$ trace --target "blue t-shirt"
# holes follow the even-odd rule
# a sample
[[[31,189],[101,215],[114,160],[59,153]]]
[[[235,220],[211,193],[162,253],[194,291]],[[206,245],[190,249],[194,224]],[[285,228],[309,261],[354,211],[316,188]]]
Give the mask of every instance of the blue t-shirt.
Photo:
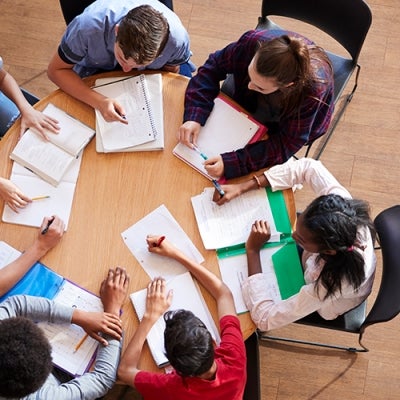
[[[160,69],[165,65],[179,65],[187,62],[190,57],[190,43],[188,34],[177,15],[158,0],[112,0],[97,0],[89,6],[68,25],[60,44],[58,52],[62,60],[70,64],[75,64],[73,70],[82,77],[91,75],[102,70],[114,70],[118,64],[114,54],[114,46],[116,39],[115,28],[131,9],[146,4],[161,12],[167,20],[169,25],[169,38],[161,54],[150,64],[144,68],[149,69]]]

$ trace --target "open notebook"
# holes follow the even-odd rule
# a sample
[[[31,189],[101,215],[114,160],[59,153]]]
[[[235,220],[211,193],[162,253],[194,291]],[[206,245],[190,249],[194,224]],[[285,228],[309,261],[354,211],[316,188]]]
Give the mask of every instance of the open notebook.
[[[162,84],[162,76],[159,72],[158,74],[143,74],[132,77],[127,77],[101,78],[96,80],[94,90],[108,97],[116,99],[124,108],[126,112],[127,125],[117,122],[106,122],[103,118],[100,112],[96,109],[96,152],[124,152],[147,151],[162,150],[164,146],[163,109]]]
[[[99,297],[70,281],[64,278],[38,261],[13,288],[0,298],[0,303],[12,295],[21,294],[44,297],[69,307],[75,307],[86,311],[103,312],[102,302]],[[40,322],[39,325],[50,342],[52,349],[53,364],[73,376],[79,376],[85,373],[90,367],[97,351],[98,343],[94,338],[87,337],[79,348],[75,351],[77,345],[85,336],[85,331],[79,326],[72,324],[55,324],[48,322]],[[11,246],[4,242],[0,242],[0,269],[4,267],[17,258],[21,253]]]
[[[174,310],[183,309],[191,311],[205,324],[215,341],[219,344],[220,340],[219,332],[213,320],[203,297],[198,287],[193,280],[190,273],[186,272],[175,277],[167,282],[167,290],[173,289],[173,294],[172,303],[169,310]],[[153,357],[157,365],[161,367],[168,364],[168,360],[165,355],[164,342],[164,337],[165,323],[162,315],[157,321],[150,331],[147,337],[147,342]],[[144,315],[146,303],[147,288],[130,294],[130,298],[138,316],[140,321]]]
[[[2,217],[3,222],[36,227],[40,227],[44,216],[57,215],[65,222],[65,230],[67,230],[72,207],[75,190],[81,164],[82,154],[76,157],[67,170],[58,186],[56,187],[45,181],[27,169],[15,162],[13,164],[10,180],[18,186],[28,197],[32,198],[41,197],[29,203],[25,208],[19,209],[18,213],[14,212],[11,208],[5,205]]]
[[[211,179],[207,173],[203,165],[205,157],[210,158],[226,152],[234,151],[243,148],[246,144],[254,142],[258,140],[265,134],[267,130],[265,126],[261,124],[249,115],[232,100],[221,94],[214,101],[214,107],[206,123],[201,129],[197,140],[198,152],[179,142],[173,150],[173,154],[209,179]]]

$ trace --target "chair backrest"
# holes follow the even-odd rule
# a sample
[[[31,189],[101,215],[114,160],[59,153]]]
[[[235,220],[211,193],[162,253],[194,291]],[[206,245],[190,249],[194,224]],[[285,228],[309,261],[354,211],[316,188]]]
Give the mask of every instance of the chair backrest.
[[[262,0],[261,15],[259,20],[259,24],[263,24],[268,16],[274,15],[292,18],[308,23],[320,29],[332,37],[344,47],[349,53],[354,63],[357,63],[358,57],[371,23],[372,19],[372,14],[368,5],[362,0]]]
[[[400,313],[400,205],[396,205],[381,212],[375,219],[374,223],[379,239],[382,255],[382,275],[380,287],[375,301],[362,326],[362,332],[368,326],[376,323],[388,321],[392,319]]]

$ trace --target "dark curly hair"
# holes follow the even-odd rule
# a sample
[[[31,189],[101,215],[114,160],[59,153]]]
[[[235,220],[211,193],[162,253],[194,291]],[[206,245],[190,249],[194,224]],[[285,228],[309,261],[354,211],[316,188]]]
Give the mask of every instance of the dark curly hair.
[[[191,312],[186,310],[177,310],[173,311],[169,311],[164,314],[164,319],[166,324],[166,328],[164,333],[166,356],[177,373],[183,377],[198,376],[210,370],[214,361],[214,348],[212,336],[202,321]]]
[[[7,398],[19,398],[24,397],[36,391],[44,384],[52,369],[51,347],[49,342],[42,331],[34,322],[24,317],[13,317],[0,321],[0,396]]]
[[[353,199],[347,199],[335,194],[321,196],[312,201],[303,213],[302,216],[305,227],[311,232],[314,241],[319,247],[320,252],[319,257],[324,260],[325,264],[318,279],[327,290],[325,299],[341,289],[342,280],[346,280],[357,290],[365,278],[363,256],[356,250],[358,241],[357,232],[359,227],[364,226],[369,227],[373,240],[375,239],[375,230],[370,215],[369,205],[365,201]],[[336,254],[325,254],[329,250],[334,250]]]

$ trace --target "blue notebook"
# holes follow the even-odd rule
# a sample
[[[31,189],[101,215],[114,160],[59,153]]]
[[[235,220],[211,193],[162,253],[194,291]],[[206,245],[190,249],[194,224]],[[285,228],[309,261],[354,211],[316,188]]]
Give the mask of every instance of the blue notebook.
[[[36,262],[15,286],[0,298],[1,302],[14,295],[28,295],[46,298],[70,307],[76,307],[85,311],[103,312],[102,302],[99,297],[76,284],[63,277],[40,262]],[[55,324],[48,322],[39,322],[38,324],[52,345],[52,352],[53,364],[73,376],[79,376],[88,371],[94,359],[98,345],[97,341],[89,336],[76,351],[77,346],[85,335],[85,331],[79,326],[72,324]],[[15,260],[21,253],[6,243],[0,241],[0,269]]]

